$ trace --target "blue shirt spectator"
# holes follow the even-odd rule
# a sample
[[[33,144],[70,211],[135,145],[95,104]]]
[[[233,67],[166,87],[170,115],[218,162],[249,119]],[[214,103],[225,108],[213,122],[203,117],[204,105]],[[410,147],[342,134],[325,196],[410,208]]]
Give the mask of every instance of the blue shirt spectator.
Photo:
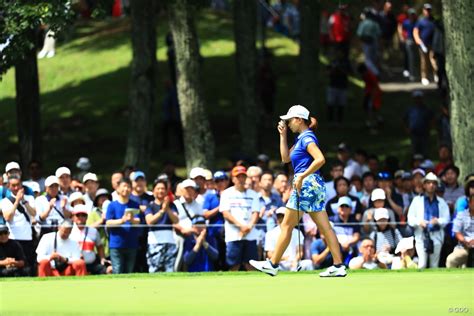
[[[195,232],[184,240],[184,262],[186,265],[188,272],[203,272],[214,271],[214,263],[218,258],[219,253],[218,252],[215,239],[207,234],[207,230],[205,224],[205,218],[201,216],[198,216],[192,219],[193,227]]]
[[[435,32],[435,25],[432,19],[433,18],[424,17],[419,20],[414,27],[419,29],[419,35],[421,39],[426,46],[430,46],[432,45],[434,30]]]
[[[133,227],[130,222],[126,222],[118,227],[111,227],[108,229],[110,241],[109,246],[111,248],[132,248],[134,249],[138,247],[138,229]],[[124,204],[117,201],[112,201],[109,205],[107,209],[106,216],[106,220],[112,220],[119,219],[123,217],[126,209],[139,209],[139,204],[131,200]],[[138,214],[133,217],[139,218]]]
[[[316,239],[311,245],[310,251],[312,259],[316,269],[320,269],[325,268],[332,266],[333,262],[333,260],[332,255],[323,239]],[[323,258],[322,258],[316,262],[315,258],[322,254],[326,254],[327,255]]]
[[[414,40],[413,35],[413,30],[416,24],[417,23],[410,20],[411,19],[406,19],[402,24],[402,28],[404,32],[405,30],[407,37],[407,39],[412,40]]]

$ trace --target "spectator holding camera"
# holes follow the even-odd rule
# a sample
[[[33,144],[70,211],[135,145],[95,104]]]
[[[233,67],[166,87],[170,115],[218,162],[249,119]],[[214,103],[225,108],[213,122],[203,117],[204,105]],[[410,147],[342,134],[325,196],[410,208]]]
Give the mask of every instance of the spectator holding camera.
[[[147,257],[148,269],[150,273],[161,272],[173,272],[176,258],[178,250],[174,239],[172,225],[179,222],[178,213],[175,205],[171,203],[168,194],[168,182],[163,179],[157,179],[154,184],[153,191],[154,201],[149,204],[145,212],[145,218],[146,222],[149,226],[148,237],[147,241],[148,245]]]
[[[430,172],[425,177],[423,181],[423,185],[425,193],[414,198],[408,210],[408,224],[414,228],[415,247],[419,257],[419,269],[427,268],[429,258],[429,267],[436,269],[439,265],[440,254],[444,239],[444,227],[449,223],[450,219],[449,207],[443,198],[436,196],[436,191],[438,183],[438,178],[435,174]]]
[[[78,243],[82,253],[82,256],[86,265],[86,269],[89,274],[100,274],[111,273],[112,269],[107,268],[110,264],[106,259],[104,249],[99,232],[94,228],[86,225],[88,217],[88,205],[76,205],[73,209],[73,220],[74,224],[70,238]]]
[[[70,235],[74,224],[69,220],[64,220],[59,226],[58,231],[47,233],[41,239],[36,250],[38,265],[38,276],[42,277],[49,276],[69,276],[71,275],[82,276],[86,274],[86,264],[81,258],[82,254],[78,243],[70,238]]]
[[[207,234],[206,219],[202,216],[197,215],[192,219],[193,233],[185,238],[184,245],[184,253],[183,257],[187,272],[203,272],[214,271],[214,263],[218,260],[219,254],[216,245],[215,238]]]
[[[36,258],[34,249],[33,240],[32,220],[36,214],[34,202],[34,197],[30,195],[26,195],[19,175],[14,174],[9,176],[8,181],[8,189],[12,192],[10,196],[3,199],[0,204],[0,208],[3,212],[3,216],[10,231],[10,239],[16,240],[21,246],[25,255],[27,266],[34,272]]]
[[[8,226],[2,222],[0,225],[0,277],[17,277],[29,275],[28,271],[25,269],[25,265],[26,259],[21,246],[18,242],[9,238],[10,232]]]
[[[131,188],[131,181],[123,177],[119,182],[119,186],[117,187],[118,199],[110,203],[107,209],[106,216],[106,224],[109,234],[109,240],[110,256],[112,263],[113,273],[116,274],[133,272],[136,259],[136,255],[138,246],[138,230],[132,226],[140,224],[139,212],[139,204],[130,200]]]

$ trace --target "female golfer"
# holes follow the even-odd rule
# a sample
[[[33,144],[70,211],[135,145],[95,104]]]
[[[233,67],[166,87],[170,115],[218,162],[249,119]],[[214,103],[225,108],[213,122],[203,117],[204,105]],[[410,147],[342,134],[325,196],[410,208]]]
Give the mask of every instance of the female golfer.
[[[347,273],[342,261],[339,245],[334,232],[331,227],[324,207],[325,197],[325,186],[319,170],[326,161],[318,146],[318,141],[312,129],[316,127],[317,121],[309,115],[309,111],[301,105],[296,105],[291,107],[286,115],[280,116],[281,120],[278,125],[278,131],[280,135],[280,153],[284,163],[292,162],[294,170],[293,190],[286,206],[286,212],[281,227],[281,233],[271,259],[264,261],[251,260],[250,264],[258,270],[273,276],[277,274],[280,260],[291,239],[292,231],[305,211],[308,213],[319,229],[325,236],[335,264],[320,274],[321,277],[344,277]],[[292,149],[288,149],[287,136],[287,126],[295,133],[299,134]]]

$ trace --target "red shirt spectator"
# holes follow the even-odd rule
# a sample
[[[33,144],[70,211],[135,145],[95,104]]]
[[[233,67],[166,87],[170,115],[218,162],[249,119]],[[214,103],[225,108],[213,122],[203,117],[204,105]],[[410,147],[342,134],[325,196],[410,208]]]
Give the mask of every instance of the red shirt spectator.
[[[350,38],[350,17],[346,14],[344,9],[340,9],[330,16],[329,22],[330,28],[329,33],[331,41],[338,43],[344,42],[348,42]]]

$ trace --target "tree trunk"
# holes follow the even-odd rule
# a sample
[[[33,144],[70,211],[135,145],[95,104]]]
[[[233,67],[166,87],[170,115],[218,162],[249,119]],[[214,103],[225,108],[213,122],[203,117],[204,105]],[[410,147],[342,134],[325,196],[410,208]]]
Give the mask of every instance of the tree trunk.
[[[445,30],[446,64],[447,74],[450,88],[451,110],[451,131],[453,142],[453,151],[455,164],[461,169],[461,178],[474,171],[474,148],[473,144],[474,126],[474,49],[474,1],[465,1],[443,0],[443,15]]]
[[[16,95],[17,121],[18,134],[20,149],[20,165],[25,171],[28,164],[32,159],[41,161],[41,145],[40,110],[39,87],[38,72],[36,52],[36,48],[32,47],[29,51],[25,53],[25,58],[17,63],[15,67]],[[34,43],[35,30],[31,30],[27,36],[30,38],[32,43]]]
[[[257,9],[257,1],[253,0],[241,0],[233,2],[234,18],[234,33],[236,46],[237,88],[236,104],[239,114],[239,123],[242,142],[242,150],[251,156],[255,156],[257,152],[258,142],[258,123],[261,115],[256,99],[256,78],[257,60],[256,37]]]
[[[177,75],[177,88],[183,131],[185,157],[188,170],[197,166],[209,168],[213,167],[214,155],[214,139],[210,129],[208,118],[205,110],[203,92],[201,84],[200,63],[198,42],[194,19],[194,15],[197,9],[192,0],[176,0],[170,2],[168,10],[170,25],[175,47]]]
[[[319,1],[309,0],[301,0],[300,5],[301,24],[300,41],[299,68],[298,75],[299,90],[298,91],[299,103],[306,107],[313,113],[317,110],[317,104],[318,82],[319,49],[318,45],[319,35],[319,28],[320,6]]]
[[[154,123],[156,100],[156,74],[157,70],[156,49],[156,1],[152,0],[134,0],[130,2],[132,27],[131,31],[132,47],[133,54],[130,93],[130,103],[129,107],[130,111],[127,145],[125,157],[125,164],[135,166],[144,170],[148,169],[152,151],[152,146],[154,139]]]

